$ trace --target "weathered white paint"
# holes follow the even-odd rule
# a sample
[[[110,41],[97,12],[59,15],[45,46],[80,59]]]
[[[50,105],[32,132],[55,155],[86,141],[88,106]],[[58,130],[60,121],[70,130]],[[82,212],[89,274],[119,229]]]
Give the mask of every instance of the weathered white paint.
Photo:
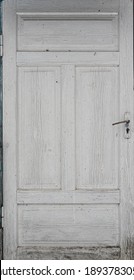
[[[124,115],[124,111],[130,112],[131,116],[131,138],[127,141],[121,136],[120,143],[120,182],[121,194],[120,215],[121,223],[120,227],[121,237],[121,257],[124,259],[128,259],[132,258],[134,250],[134,196],[134,155],[134,125],[133,86],[133,32],[133,1],[120,0],[121,9],[120,12],[120,115],[122,120]],[[122,127],[122,136],[124,132]]]
[[[23,67],[18,69],[18,108],[19,108],[17,125],[18,129],[19,144],[18,149],[18,172],[19,176],[18,188],[38,188],[57,189],[61,189],[60,158],[61,120],[61,115],[60,110],[61,110],[60,75],[60,67]]]
[[[16,19],[15,15],[16,11],[16,0],[10,1],[4,1],[3,12],[3,22],[4,44],[4,48],[3,71],[3,108],[4,112],[3,117],[3,160],[4,164],[3,173],[3,188],[4,193],[3,197],[5,226],[3,231],[4,241],[4,253],[5,259],[16,259],[17,237],[17,229],[16,218],[17,214],[16,193],[17,186],[16,177],[17,172],[16,159],[16,141],[17,143],[16,134],[16,121],[17,117],[16,110]]]
[[[67,53],[61,52],[18,52],[17,55],[17,65],[20,66],[36,66],[41,65],[39,66],[44,66],[44,61],[46,66],[47,65],[58,64],[60,60],[60,65],[69,64],[77,64],[78,62],[78,56],[79,58],[79,65],[102,66],[106,65],[109,66],[119,66],[119,62],[120,58],[119,56],[119,52],[69,52],[65,52]]]
[[[76,166],[75,157],[75,98],[76,100],[75,93],[75,65],[62,65],[61,68],[61,94],[62,104],[61,102],[62,110],[61,120],[62,124],[61,145],[61,177],[62,193],[65,189],[65,191],[69,191],[70,189],[70,195],[73,190],[75,190],[75,164]]]
[[[59,245],[66,246],[77,246],[78,244],[82,246],[102,246],[106,245],[109,246],[119,246],[118,205],[78,205],[72,205],[33,205],[25,206],[20,205],[18,208],[18,229],[19,233],[18,246],[46,246],[55,246]],[[96,234],[96,228],[98,228],[99,233]]]
[[[119,11],[120,0],[89,0],[82,0],[84,1],[78,0],[69,0],[65,1],[59,0],[38,0],[38,2],[35,0],[18,0],[17,3],[17,11],[20,12],[68,12],[115,12]]]
[[[120,249],[121,247],[122,258],[132,258],[132,228],[133,220],[132,206],[134,193],[132,189],[133,175],[132,171],[133,163],[132,151],[133,147],[133,130],[129,141],[124,138],[124,125],[117,127],[112,127],[113,122],[124,119],[124,112],[130,112],[132,121],[133,117],[132,74],[132,1],[102,1],[62,1],[56,0],[50,1],[4,0],[4,43],[5,47],[4,62],[4,156],[4,191],[5,221],[7,225],[4,230],[4,259],[39,258],[60,259],[60,253],[63,259],[70,258],[77,259],[78,254],[80,258],[119,258]],[[92,253],[91,247],[95,248],[95,254]],[[73,32],[77,33],[75,41]],[[49,34],[45,30],[49,28]],[[13,67],[14,72],[9,71]]]
[[[118,51],[118,13],[66,13],[28,14],[24,14],[18,15],[18,50],[21,51],[71,51],[92,51],[101,50],[105,51],[110,50]]]
[[[44,194],[44,190],[40,191],[34,190],[34,193],[32,190],[28,190],[24,191],[25,190],[18,190],[17,193],[17,203],[20,204],[25,204],[23,203],[30,204],[35,203],[35,205],[37,200],[40,204],[45,204],[49,203],[56,204],[73,204],[74,202],[77,204],[81,204],[79,203],[85,204],[89,204],[87,203],[94,204],[119,204],[120,202],[120,194],[119,190],[107,190],[103,189],[99,190],[100,189],[94,190],[90,190],[89,188],[88,192],[83,190],[66,191],[58,191],[58,190],[54,192],[53,191],[45,192]]]
[[[119,162],[118,153],[118,129],[113,130],[111,124],[113,119],[119,119],[118,86],[118,69],[114,67],[76,67],[76,117],[76,187],[77,189],[112,188],[118,188],[118,160]]]

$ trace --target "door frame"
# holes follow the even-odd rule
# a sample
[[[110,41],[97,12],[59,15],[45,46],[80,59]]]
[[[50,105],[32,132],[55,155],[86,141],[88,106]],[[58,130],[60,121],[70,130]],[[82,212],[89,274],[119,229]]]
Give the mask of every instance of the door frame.
[[[17,0],[3,0],[3,22],[4,44],[3,71],[3,159],[4,163],[3,174],[3,193],[4,215],[4,259],[16,259],[17,237],[17,229],[16,225],[17,217],[16,213],[17,189],[16,170],[17,172],[16,153],[16,145],[17,147],[16,139],[17,132],[16,123],[17,113],[16,109],[17,89],[16,84],[17,80],[16,61],[16,14]],[[120,235],[121,255],[121,259],[132,259],[134,256],[134,215],[133,211],[134,199],[134,186],[133,188],[134,180],[133,170],[134,162],[134,136],[132,131],[131,133],[131,138],[126,140],[121,136],[120,143],[120,186],[121,190],[120,201],[120,214],[121,218],[120,225]],[[120,0],[119,24],[120,36],[120,113],[120,117],[123,121],[125,112],[131,112],[131,127],[133,127],[133,118],[134,114],[133,103],[133,35],[133,0]]]
[[[132,259],[134,254],[133,250],[134,246],[134,227],[133,229],[134,221],[134,213],[132,212],[132,208],[134,204],[134,187],[133,189],[134,180],[133,169],[134,161],[133,157],[134,153],[134,146],[133,123],[134,119],[133,94],[133,1],[120,0],[120,97],[120,103],[121,101],[120,110],[120,116],[123,118],[125,112],[130,112],[131,126],[131,138],[126,141],[123,137],[121,137],[120,144],[120,186],[121,190],[120,203],[121,201],[120,208],[121,221],[120,224],[120,229],[121,237],[120,235],[121,247],[121,259]]]

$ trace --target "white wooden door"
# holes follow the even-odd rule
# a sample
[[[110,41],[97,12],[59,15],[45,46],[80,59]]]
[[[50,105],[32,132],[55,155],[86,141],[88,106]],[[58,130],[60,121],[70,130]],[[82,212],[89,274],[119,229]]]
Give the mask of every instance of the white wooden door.
[[[128,259],[133,257],[134,231],[134,219],[133,206],[134,199],[133,176],[133,139],[133,100],[132,55],[132,0],[94,1],[63,1],[9,0],[5,0],[3,4],[4,20],[4,63],[3,67],[4,79],[4,108],[3,112],[4,130],[4,220],[4,259],[42,259],[64,259],[68,258],[77,259],[113,259],[121,258]],[[112,123],[125,120],[125,113],[129,113],[130,127],[129,139],[126,139],[126,128],[124,123],[112,127]]]

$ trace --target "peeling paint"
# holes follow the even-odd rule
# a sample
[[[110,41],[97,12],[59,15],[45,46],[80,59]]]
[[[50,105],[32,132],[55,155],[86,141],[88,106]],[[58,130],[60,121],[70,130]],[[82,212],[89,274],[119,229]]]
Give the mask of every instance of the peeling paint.
[[[112,260],[116,259],[116,260],[120,259],[120,248],[118,247],[65,247],[67,248],[59,247],[46,248],[38,247],[30,247],[26,248],[20,247],[18,249],[18,254],[17,259],[31,259],[36,260],[40,259],[41,260],[48,260],[46,259],[53,260],[103,260]]]
[[[125,258],[127,259],[134,260],[134,238],[133,238],[130,240],[131,239],[127,240],[126,253],[125,251],[126,255]]]

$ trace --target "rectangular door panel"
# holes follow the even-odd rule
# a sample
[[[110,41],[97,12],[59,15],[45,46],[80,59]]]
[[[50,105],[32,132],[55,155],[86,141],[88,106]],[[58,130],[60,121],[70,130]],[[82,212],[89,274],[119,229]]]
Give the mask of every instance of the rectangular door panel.
[[[30,205],[28,206],[19,206],[18,211],[18,236],[19,240],[18,242],[18,246],[35,246],[44,245],[59,246],[64,244],[73,245],[78,244],[79,241],[79,246],[86,245],[102,245],[117,246],[119,238],[118,213],[118,206],[112,205],[56,205]]]
[[[19,69],[18,84],[19,91],[18,100],[18,111],[19,115],[18,124],[18,164],[19,168],[18,172],[19,178],[18,187],[23,189],[30,188],[35,189],[39,188],[52,189],[61,189],[60,176],[61,178],[60,169],[60,156],[61,118],[61,98],[59,82],[60,83],[60,67],[24,67]]]
[[[118,13],[87,13],[83,14],[73,13],[65,13],[49,14],[22,14],[18,15],[18,50],[21,51],[72,51],[90,51],[102,50],[104,51],[109,50],[118,51]]]
[[[119,118],[119,109],[118,72],[118,68],[114,67],[104,67],[106,68],[98,67],[76,67],[76,189],[115,188],[119,188],[118,175],[118,171],[119,155],[118,151],[119,147],[118,138],[118,129],[113,129],[112,125],[112,121]]]

